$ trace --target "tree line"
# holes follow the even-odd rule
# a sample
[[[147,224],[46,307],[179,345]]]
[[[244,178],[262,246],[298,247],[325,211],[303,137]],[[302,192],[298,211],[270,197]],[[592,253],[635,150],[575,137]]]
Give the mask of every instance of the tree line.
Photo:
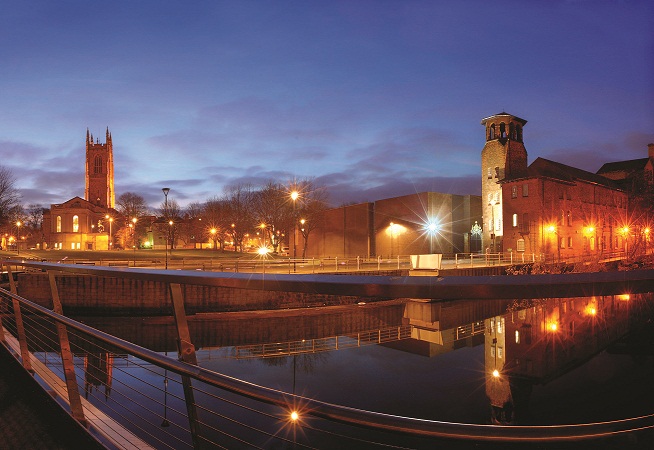
[[[253,241],[264,244],[275,252],[280,252],[284,243],[301,242],[303,248],[297,248],[297,256],[305,257],[310,233],[323,224],[323,213],[328,207],[326,189],[310,179],[303,179],[289,186],[271,180],[261,186],[241,184],[226,187],[221,195],[214,196],[203,202],[194,202],[182,209],[174,197],[174,191],[156,208],[150,208],[140,194],[126,191],[116,199],[116,211],[119,217],[112,217],[112,235],[121,242],[128,242],[131,236],[135,244],[143,242],[148,228],[160,236],[167,236],[167,245],[174,246],[179,244],[186,246],[198,242],[212,242],[214,249],[220,248],[223,252],[229,242],[235,251],[247,251],[246,244]],[[20,201],[20,195],[11,172],[0,165],[0,230],[9,234],[16,230],[15,223],[21,222],[21,236],[33,236],[37,242],[42,234],[43,216],[48,209],[32,203],[25,208]],[[106,219],[102,225],[104,232],[109,232]],[[297,240],[290,235],[297,233]]]

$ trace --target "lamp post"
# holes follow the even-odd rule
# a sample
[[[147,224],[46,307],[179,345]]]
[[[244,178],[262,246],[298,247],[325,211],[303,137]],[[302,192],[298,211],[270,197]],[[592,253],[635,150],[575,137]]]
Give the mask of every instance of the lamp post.
[[[491,208],[491,221],[492,223],[490,231],[491,245],[491,253],[495,253],[495,249],[496,245],[495,240],[495,229],[496,227],[494,215],[494,208],[495,204],[497,204],[496,200],[493,198],[494,199],[490,200],[489,205]]]
[[[302,226],[301,230],[303,238],[303,247],[302,258],[305,258],[306,256],[305,252],[306,248],[306,241],[305,230],[304,226],[306,222],[306,220],[301,218],[300,223]]]
[[[20,253],[20,230],[21,222],[19,221],[16,222],[17,230],[17,238],[16,242],[17,248],[17,255],[21,254]]]
[[[137,218],[135,217],[133,218],[132,219],[132,228],[134,256],[134,268],[136,265],[135,261],[136,259],[136,233],[135,235],[136,230],[136,226]]]
[[[626,226],[622,229],[623,236],[624,234],[625,244],[625,258],[627,261],[629,257],[628,250],[628,242],[629,232],[629,228],[630,227]]]
[[[300,194],[296,191],[293,191],[290,196],[293,202],[293,221],[294,231],[293,254],[293,260],[294,258],[293,267],[293,271],[296,272],[296,258],[297,236],[297,231],[296,208],[296,202]]]
[[[217,231],[216,228],[211,228],[210,232],[213,245],[213,249],[215,252],[216,248],[216,235]]]
[[[174,222],[170,219],[168,223],[169,224],[168,233],[168,239],[170,242],[170,256],[172,260],[173,241],[172,238],[172,230]],[[166,252],[166,270],[168,266],[168,255]]]
[[[112,234],[112,229],[113,217],[112,217],[107,214],[105,217],[109,222],[109,231],[108,246],[108,250],[111,250],[112,248],[113,241]]]
[[[162,192],[163,192],[165,198],[164,209],[164,217],[168,215],[167,197],[170,190],[170,188],[165,187],[167,188],[162,188]],[[168,265],[168,244],[169,234],[170,230],[168,230],[168,236],[165,242],[165,268],[167,271]]]

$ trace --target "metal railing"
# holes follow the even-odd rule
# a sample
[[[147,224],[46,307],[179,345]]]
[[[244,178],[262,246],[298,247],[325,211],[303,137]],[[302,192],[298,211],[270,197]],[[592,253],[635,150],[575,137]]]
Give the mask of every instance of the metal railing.
[[[408,447],[440,438],[491,441],[543,442],[588,439],[654,427],[654,415],[600,423],[548,426],[505,426],[453,423],[390,415],[332,404],[250,383],[199,367],[188,330],[179,281],[185,279],[183,274],[160,275],[161,281],[169,283],[178,335],[178,359],[173,359],[89,327],[62,314],[55,277],[56,267],[47,269],[51,282],[54,312],[17,295],[11,267],[7,266],[12,292],[0,289],[0,306],[2,313],[2,341],[22,362],[25,368],[35,374],[64,401],[71,414],[111,448],[271,448],[288,445],[304,448],[386,448],[390,446]],[[395,340],[402,329],[388,330]],[[76,267],[62,266],[61,271],[74,272]],[[59,355],[56,359],[46,355],[54,351]],[[84,273],[93,272],[93,268],[85,267]],[[385,338],[368,336],[372,340]]]

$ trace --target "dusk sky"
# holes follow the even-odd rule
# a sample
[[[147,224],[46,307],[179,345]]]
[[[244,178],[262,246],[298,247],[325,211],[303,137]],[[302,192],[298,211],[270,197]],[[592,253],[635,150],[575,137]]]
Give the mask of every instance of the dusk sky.
[[[647,157],[647,144],[654,141],[654,4],[651,0],[571,1],[238,1],[32,1],[0,2],[0,165],[12,170],[24,205],[60,203],[84,192],[84,147],[87,128],[104,143],[107,126],[113,135],[116,196],[129,191],[142,195],[153,208],[163,202],[162,186],[171,188],[169,197],[183,205],[220,195],[225,185],[310,178],[327,187],[332,205],[366,201],[425,191],[478,195],[481,191],[480,153],[484,145],[483,118],[504,111],[527,120],[523,136],[530,163],[539,156],[594,172],[605,162]]]

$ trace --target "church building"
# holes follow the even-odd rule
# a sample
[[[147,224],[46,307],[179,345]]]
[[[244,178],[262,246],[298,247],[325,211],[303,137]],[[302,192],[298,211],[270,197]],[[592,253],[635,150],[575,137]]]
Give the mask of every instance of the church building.
[[[78,250],[110,250],[113,246],[113,232],[112,225],[118,214],[115,209],[114,172],[112,137],[107,127],[105,143],[100,143],[98,138],[94,141],[93,136],[87,129],[86,142],[85,185],[85,198],[75,197],[61,204],[52,204],[50,210],[44,214],[43,225],[43,232],[44,248]]]

